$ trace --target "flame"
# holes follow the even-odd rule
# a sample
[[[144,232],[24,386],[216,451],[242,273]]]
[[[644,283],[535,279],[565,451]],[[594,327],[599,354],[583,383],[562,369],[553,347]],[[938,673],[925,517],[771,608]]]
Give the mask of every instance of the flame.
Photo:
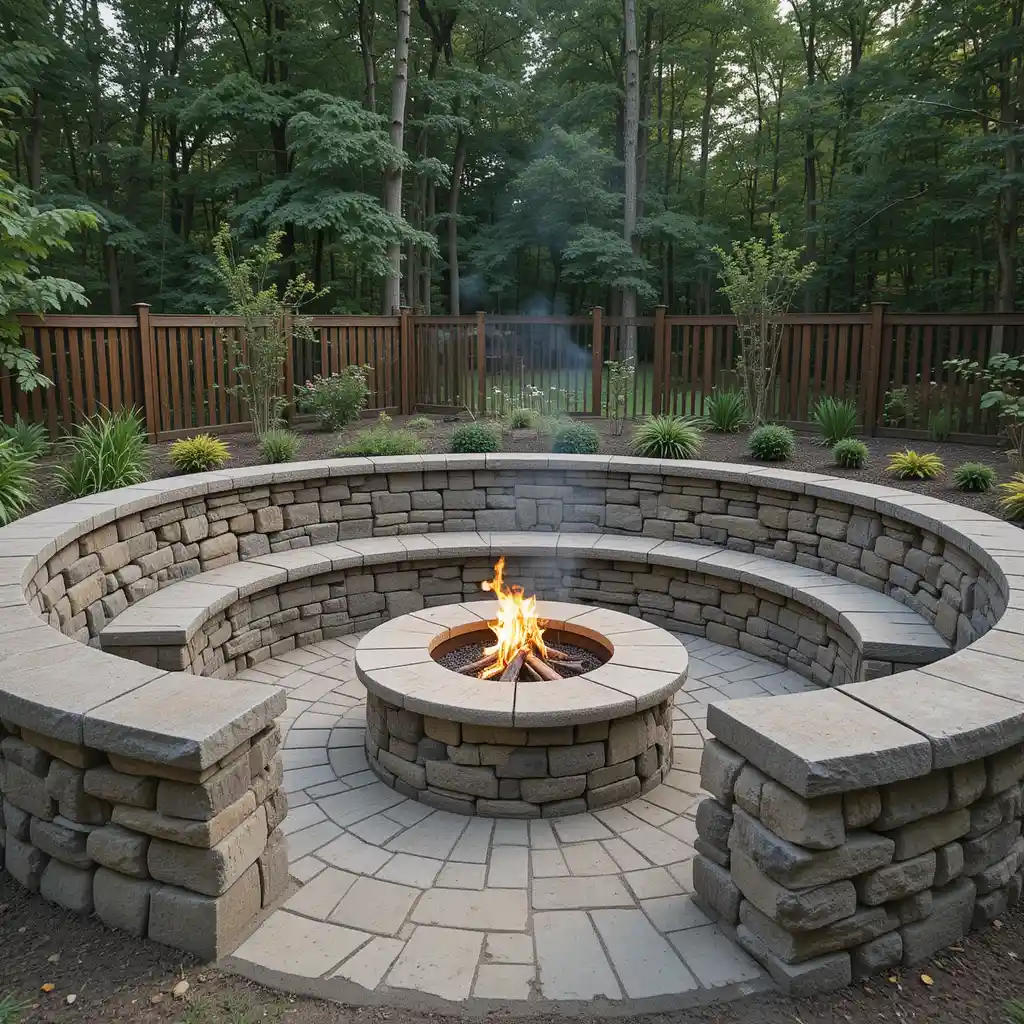
[[[543,658],[548,654],[543,641],[543,632],[536,610],[536,596],[525,597],[521,587],[515,586],[505,587],[504,582],[505,557],[501,557],[495,566],[493,579],[482,583],[483,590],[493,592],[498,602],[498,612],[496,620],[487,624],[494,633],[497,642],[483,651],[485,655],[497,655],[497,662],[480,673],[480,678],[492,678],[500,676],[520,651],[534,652]]]

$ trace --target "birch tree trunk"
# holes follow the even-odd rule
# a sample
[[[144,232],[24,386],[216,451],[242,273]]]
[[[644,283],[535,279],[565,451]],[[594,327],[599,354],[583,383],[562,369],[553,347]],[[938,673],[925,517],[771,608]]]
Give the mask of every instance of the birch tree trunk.
[[[637,240],[636,234],[638,193],[637,164],[639,121],[639,59],[636,22],[636,0],[624,0],[625,44],[625,112],[623,130],[624,179],[624,217],[623,238],[636,252]],[[627,324],[624,334],[625,340],[621,355],[623,359],[636,357],[636,326]],[[635,317],[637,309],[636,294],[634,288],[625,288],[622,293],[622,313],[624,318]]]
[[[408,89],[408,65],[410,34],[410,0],[396,0],[397,24],[395,67],[392,91],[392,107],[390,133],[390,142],[399,153],[403,152],[406,101]],[[384,284],[383,315],[396,315],[401,308],[401,244],[396,241],[388,245],[387,255],[391,270]],[[396,218],[402,218],[402,168],[399,162],[388,167],[385,188],[385,206],[387,213]]]

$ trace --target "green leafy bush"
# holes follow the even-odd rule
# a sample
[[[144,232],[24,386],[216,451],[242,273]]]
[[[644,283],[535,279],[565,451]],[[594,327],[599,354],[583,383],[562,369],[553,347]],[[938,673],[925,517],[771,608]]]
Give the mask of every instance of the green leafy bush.
[[[532,429],[536,426],[537,420],[537,414],[533,409],[521,407],[513,410],[509,418],[509,424],[511,429]]]
[[[181,473],[193,473],[209,471],[223,466],[230,458],[230,451],[224,442],[208,434],[197,434],[192,437],[179,440],[171,445],[169,455],[173,466]]]
[[[742,391],[734,389],[720,391],[715,389],[708,399],[707,418],[711,428],[714,432],[729,433],[738,432],[747,421],[747,401]]]
[[[894,452],[889,455],[890,461],[886,471],[902,479],[918,479],[925,480],[935,478],[943,472],[944,466],[939,456],[934,453],[926,453],[920,454],[913,450],[907,449],[901,452]]]
[[[62,462],[55,473],[58,486],[67,497],[73,498],[140,483],[148,478],[149,454],[143,418],[134,407],[113,413],[108,410],[90,417],[74,428],[72,432],[61,444]]]
[[[832,397],[826,397],[819,400],[811,412],[811,420],[816,423],[823,444],[832,448],[837,442],[856,435],[858,413],[856,403],[849,399],[839,399]]]
[[[408,421],[407,427],[414,430],[426,430],[432,428],[434,422],[430,417],[421,415],[413,418]]]
[[[300,407],[316,416],[321,427],[326,430],[337,431],[354,421],[365,407],[370,392],[366,380],[371,370],[371,366],[354,364],[346,367],[339,373],[325,377],[318,375],[295,389]]]
[[[32,459],[37,459],[45,455],[49,448],[49,444],[46,426],[39,423],[27,423],[21,418],[20,414],[16,414],[15,423],[11,425],[0,425],[2,429],[2,436],[13,441],[19,449]]]
[[[883,421],[887,427],[901,427],[912,426],[916,416],[917,408],[916,398],[906,386],[886,391],[883,415]]]
[[[664,459],[693,459],[698,455],[703,445],[702,420],[669,416],[653,416],[635,429],[631,439],[631,447],[634,454],[642,457]]]
[[[988,465],[976,462],[964,462],[955,469],[953,478],[955,487],[961,491],[972,492],[984,492],[990,490],[996,482],[996,471]]]
[[[352,442],[337,449],[335,453],[338,457],[355,456],[393,456],[419,454],[424,451],[424,446],[418,438],[407,430],[393,429],[385,425],[379,425],[372,428],[360,431]]]
[[[552,448],[553,452],[567,454],[597,454],[600,449],[600,440],[596,430],[585,423],[572,422],[559,428],[555,436]]]
[[[788,460],[795,452],[795,434],[790,428],[777,424],[765,424],[752,432],[748,441],[748,449],[753,457],[758,460],[776,462]]]
[[[34,460],[17,446],[13,439],[5,438],[0,441],[0,526],[5,526],[22,516],[31,503],[34,489],[33,471],[35,467]]]
[[[498,438],[494,430],[485,424],[476,422],[457,426],[452,434],[451,451],[455,453],[488,453],[498,451],[500,447]]]
[[[282,428],[273,428],[265,433],[260,440],[261,455],[264,462],[270,464],[284,463],[292,461],[297,453],[301,444],[301,440],[297,434],[292,431]]]
[[[955,427],[955,416],[950,408],[939,408],[930,413],[928,420],[928,434],[931,441],[938,443],[947,442]]]
[[[846,438],[836,443],[833,447],[832,452],[835,465],[843,468],[854,469],[861,469],[866,465],[869,455],[869,449],[865,443],[856,438]]]

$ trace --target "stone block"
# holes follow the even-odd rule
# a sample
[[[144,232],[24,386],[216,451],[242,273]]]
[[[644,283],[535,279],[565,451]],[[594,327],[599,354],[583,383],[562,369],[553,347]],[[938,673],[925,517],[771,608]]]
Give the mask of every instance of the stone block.
[[[86,771],[84,781],[85,792],[98,799],[114,804],[122,804],[143,808],[152,808],[156,806],[157,779],[143,776],[135,776],[122,773],[109,766],[99,766]]]
[[[845,880],[803,891],[794,891],[779,885],[762,872],[753,861],[744,854],[737,851],[732,856],[730,866],[732,880],[747,899],[759,910],[787,930],[793,932],[808,932],[827,926],[854,914],[857,908],[857,896],[853,881]]]
[[[844,952],[817,958],[795,965],[788,964],[773,954],[761,940],[743,925],[737,929],[737,940],[741,947],[766,968],[773,979],[783,993],[794,998],[800,998],[838,990],[849,985],[852,979],[851,955]]]
[[[901,899],[916,892],[929,888],[933,883],[936,869],[936,856],[933,850],[912,859],[900,861],[875,870],[858,878],[856,882],[857,894],[860,902],[868,906],[874,906]]]
[[[906,860],[917,856],[931,849],[935,849],[961,837],[969,831],[970,815],[966,809],[940,814],[910,823],[887,834],[895,843],[894,859]]]
[[[878,789],[872,788],[843,794],[843,809],[845,825],[850,829],[863,828],[873,824],[881,812],[881,798]]]
[[[496,775],[500,778],[517,778],[521,779],[543,777],[548,774],[547,759],[547,750],[543,748],[533,748],[519,747],[511,750],[509,754],[498,762],[495,767]]]
[[[745,763],[744,758],[716,740],[708,740],[703,749],[700,774],[702,787],[710,793],[725,807],[730,807],[733,802],[735,784]]]
[[[958,877],[963,872],[964,860],[963,849],[960,843],[952,842],[936,849],[936,872],[933,884],[938,887],[943,886]]]
[[[930,890],[923,890],[896,902],[894,905],[901,924],[915,923],[924,919],[932,912],[932,894]]]
[[[162,815],[201,821],[209,820],[242,797],[251,784],[251,769],[248,755],[236,758],[202,783],[190,784],[166,780],[160,781],[157,793],[157,809]]]
[[[101,866],[95,873],[93,879],[93,900],[95,913],[106,926],[119,929],[137,937],[145,937],[148,926],[151,894],[158,887],[154,882],[126,876]]]
[[[90,914],[93,909],[93,870],[75,867],[51,858],[42,873],[39,886],[40,895],[45,899],[61,906],[76,914],[84,916]]]
[[[261,900],[263,908],[269,906],[288,890],[290,880],[286,836],[278,828],[269,835],[266,847],[257,862],[259,869],[261,888]]]
[[[47,776],[46,787],[47,792],[52,799],[57,800],[62,815],[78,823],[100,825],[109,820],[110,814],[110,805],[87,794],[84,787],[84,772],[55,758],[51,763]]]
[[[1024,776],[1024,745],[1019,745],[1010,749],[996,754],[986,759],[987,781],[985,794],[990,796],[1001,792],[1021,781]]]
[[[586,790],[586,804],[589,809],[594,810],[620,803],[639,795],[641,790],[640,780],[635,775],[624,779],[598,787]]]
[[[955,810],[970,806],[981,797],[985,789],[987,781],[985,763],[981,761],[976,761],[954,767],[950,771],[950,795],[949,810]]]
[[[601,742],[592,742],[588,743],[580,743],[570,746],[558,746],[549,748],[548,753],[549,773],[554,776],[565,776],[576,775],[602,769],[605,765],[605,744]]]
[[[423,717],[423,728],[426,736],[447,745],[458,746],[461,742],[461,727],[459,723],[430,717]]]
[[[650,744],[647,725],[643,714],[637,714],[614,720],[609,724],[609,736],[607,742],[607,763],[612,764],[633,758],[642,753]]]
[[[74,767],[85,769],[103,763],[106,759],[103,753],[81,745],[45,736],[27,729],[22,729],[22,736],[23,740]]]
[[[115,807],[112,814],[112,821],[129,829],[171,842],[201,849],[208,849],[218,844],[248,819],[257,809],[256,792],[247,790],[240,799],[208,821],[168,817],[156,811],[124,806]]]
[[[2,818],[6,831],[7,837],[16,839],[26,843],[30,841],[30,826],[33,819],[31,814],[13,805],[5,799],[2,805]]]
[[[806,848],[820,850],[835,849],[845,841],[845,832],[842,797],[838,795],[821,797],[810,800],[804,799],[771,779],[762,788],[760,817],[763,824],[777,835]]]
[[[985,895],[976,897],[970,926],[974,929],[980,929],[986,927],[1005,914],[1009,906],[1009,899],[1008,888],[996,890]]]
[[[225,893],[257,859],[265,847],[267,838],[265,809],[261,806],[255,813],[217,845],[209,849],[200,849],[154,839],[150,845],[147,861],[150,873],[153,878],[210,896],[218,896]]]
[[[36,817],[51,821],[57,812],[57,805],[47,791],[46,780],[27,770],[16,762],[8,760],[6,764],[4,795],[6,802]]]
[[[505,799],[488,799],[480,798],[476,804],[476,812],[484,817],[523,819],[539,818],[541,814],[541,806],[521,800]]]
[[[30,828],[31,843],[48,855],[74,867],[88,870],[94,866],[86,848],[88,834],[65,827],[55,822],[49,822],[33,817]]]
[[[875,938],[851,951],[851,966],[854,979],[866,979],[884,969],[895,966],[901,963],[903,947],[902,937],[897,930]]]
[[[278,789],[267,797],[265,804],[267,814],[268,832],[272,832],[282,823],[287,815],[288,807],[287,794],[282,790]]]
[[[618,764],[597,769],[587,774],[587,785],[589,789],[594,789],[629,778],[635,774],[635,762],[626,761]]]
[[[857,876],[891,862],[895,846],[892,840],[869,832],[850,832],[843,846],[829,851],[809,851],[777,836],[739,808],[734,808],[734,824],[729,840],[730,850],[738,850],[748,855],[766,875],[788,888],[799,890]]]
[[[541,815],[546,818],[568,816],[582,813],[589,809],[584,798],[574,798],[560,801],[552,801],[541,806]]]
[[[976,892],[979,897],[1006,886],[1017,873],[1024,861],[1024,839],[1018,838],[1008,854],[1003,858],[973,876],[976,888]]]
[[[1020,816],[1023,804],[1021,788],[1015,785],[999,794],[975,802],[968,809],[970,814],[971,828],[967,834],[968,838],[973,838],[989,831]]]
[[[39,891],[42,874],[49,861],[49,856],[29,843],[19,840],[8,834],[5,841],[4,852],[4,866],[11,876],[24,887],[34,892]]]
[[[45,750],[31,744],[16,736],[6,736],[0,743],[0,753],[9,765],[13,764],[36,776],[45,777],[50,763],[50,757]]]
[[[420,790],[426,789],[427,785],[426,769],[423,765],[407,760],[388,751],[381,749],[376,757],[383,768],[415,789]]]
[[[493,768],[457,765],[445,762],[428,762],[425,767],[427,780],[430,785],[463,794],[490,799],[498,799],[498,781]]]
[[[742,897],[741,892],[728,870],[702,856],[693,859],[692,872],[694,893],[701,905],[728,926],[735,926],[739,919],[739,910]]]
[[[760,805],[763,786],[768,780],[766,776],[753,766],[745,763],[737,778],[734,787],[734,799],[736,804],[748,813],[757,818],[760,813]]]
[[[900,931],[903,941],[903,965],[909,965],[925,960],[946,947],[955,943],[966,934],[970,926],[975,900],[975,887],[971,879],[961,878],[947,886],[932,892],[932,913],[922,921],[904,926]]]
[[[258,865],[254,862],[225,893],[215,898],[173,886],[161,886],[152,891],[150,903],[149,938],[153,941],[187,951],[206,961],[216,960],[233,950],[245,935],[261,908],[261,885]]]
[[[571,799],[582,795],[586,787],[586,775],[576,775],[553,778],[525,778],[521,780],[520,789],[522,800],[533,803],[548,803],[552,801]]]
[[[733,814],[714,798],[706,798],[698,805],[695,822],[698,834],[704,840],[720,850],[729,851],[729,837],[733,824]]]
[[[876,830],[887,831],[912,822],[938,814],[947,808],[949,801],[949,781],[947,773],[940,771],[922,777],[894,783],[881,789],[881,811],[873,826]]]
[[[147,855],[150,842],[150,836],[137,833],[116,825],[109,825],[92,831],[88,837],[87,850],[89,857],[97,863],[122,875],[140,879],[148,879]]]
[[[413,712],[395,708],[387,708],[387,727],[390,735],[415,745],[423,735],[423,717]]]
[[[962,844],[964,856],[964,875],[971,876],[977,874],[985,868],[1006,856],[1021,833],[1021,823],[1019,819],[999,827],[982,836],[966,840]]]

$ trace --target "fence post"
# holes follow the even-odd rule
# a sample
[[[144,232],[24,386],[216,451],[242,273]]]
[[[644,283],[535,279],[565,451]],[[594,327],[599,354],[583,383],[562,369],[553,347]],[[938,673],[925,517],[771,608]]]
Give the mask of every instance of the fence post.
[[[655,309],[653,367],[653,380],[652,413],[656,416],[662,414],[665,385],[665,355],[667,348],[665,341],[666,326],[665,321],[667,306],[658,304]]]
[[[156,372],[152,330],[150,324],[150,304],[143,302],[133,304],[137,315],[143,383],[143,396],[147,434],[151,443],[156,441],[159,429],[159,402],[156,384]]]
[[[592,328],[592,412],[596,415],[601,415],[602,380],[603,366],[603,333],[603,307],[595,306],[592,312],[593,321]]]
[[[413,327],[410,307],[401,307],[400,314],[400,346],[401,370],[401,411],[403,415],[411,415],[415,403],[413,391],[414,383],[414,369],[412,365],[413,353]]]
[[[478,311],[476,328],[477,336],[478,392],[478,415],[483,416],[486,412],[486,317],[484,311]]]
[[[881,365],[881,353],[883,346],[883,333],[885,329],[885,312],[888,302],[873,302],[871,325],[868,341],[868,355],[864,383],[866,390],[864,407],[865,429],[867,436],[875,435],[879,394],[883,369]]]
[[[291,313],[287,312],[283,315],[282,329],[285,336],[286,344],[284,383],[284,391],[286,402],[284,410],[284,416],[286,423],[291,424],[293,419],[294,391],[294,352],[293,317]]]

